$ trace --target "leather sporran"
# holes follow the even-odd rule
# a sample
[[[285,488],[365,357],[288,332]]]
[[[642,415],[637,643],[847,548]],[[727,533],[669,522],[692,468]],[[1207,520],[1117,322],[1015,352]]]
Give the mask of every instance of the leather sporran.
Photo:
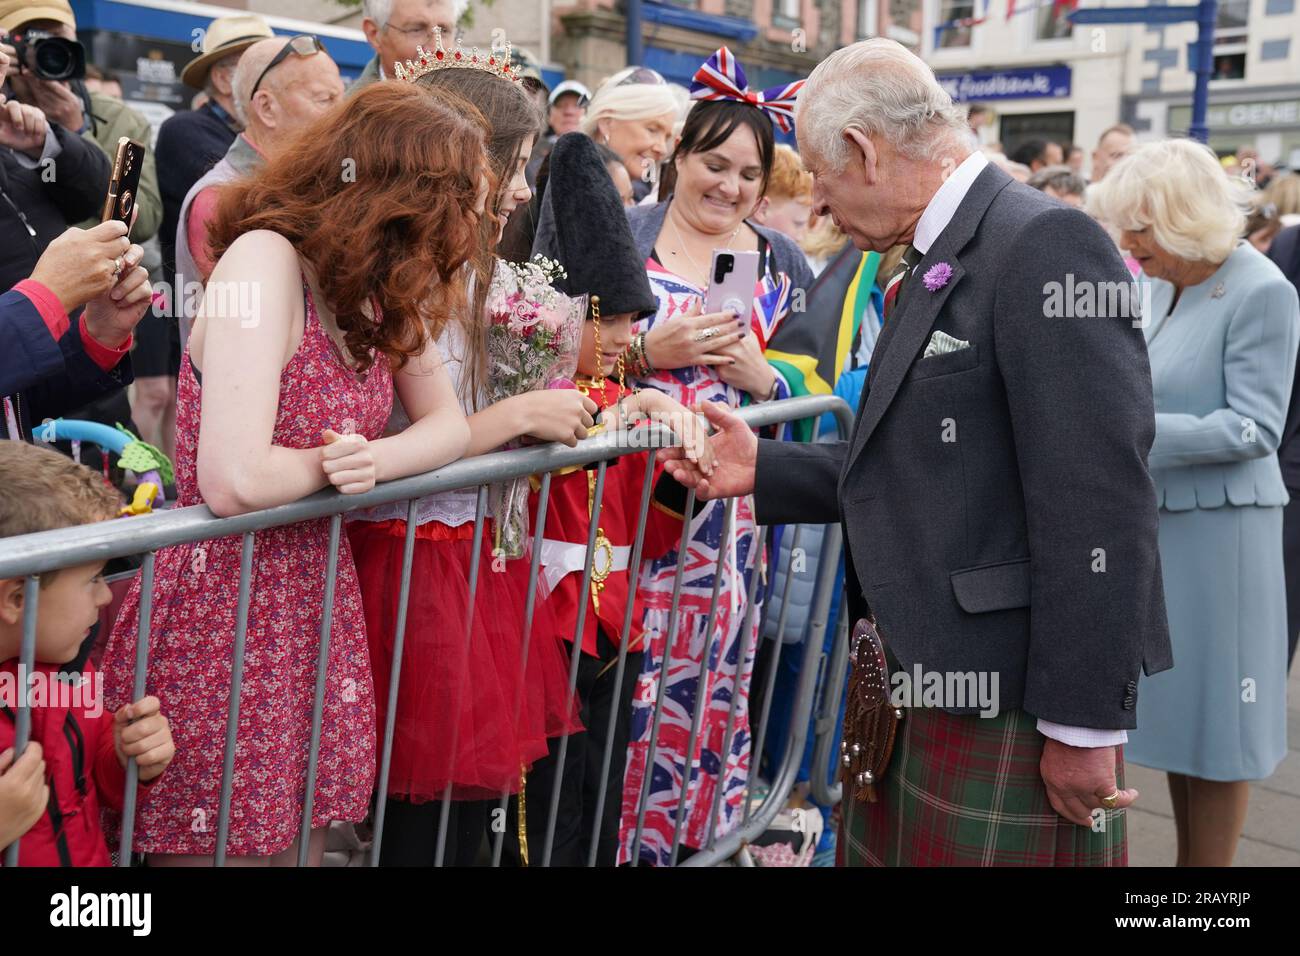
[[[844,790],[856,800],[874,803],[877,799],[876,787],[882,783],[890,761],[898,726],[904,715],[903,709],[894,707],[890,700],[890,668],[883,643],[873,621],[861,618],[855,625],[851,639],[850,661],[852,666],[847,693],[843,740],[841,744],[841,771]]]

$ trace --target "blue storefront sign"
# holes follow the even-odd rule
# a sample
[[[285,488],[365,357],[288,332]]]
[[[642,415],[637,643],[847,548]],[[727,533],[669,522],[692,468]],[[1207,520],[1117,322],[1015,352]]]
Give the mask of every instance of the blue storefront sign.
[[[956,102],[1033,98],[1061,98],[1070,96],[1072,70],[1068,65],[1008,70],[937,75],[938,81]]]

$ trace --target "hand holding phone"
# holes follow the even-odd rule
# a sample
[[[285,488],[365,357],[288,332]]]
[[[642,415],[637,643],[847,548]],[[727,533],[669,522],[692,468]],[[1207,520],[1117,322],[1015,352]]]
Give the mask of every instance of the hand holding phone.
[[[744,327],[748,330],[748,320],[752,312],[754,295],[758,279],[759,255],[758,251],[737,251],[720,249],[714,251],[709,276],[709,284],[705,298],[704,313],[733,311],[743,322]]]
[[[124,223],[130,228],[134,221],[135,204],[146,150],[146,146],[122,136],[118,141],[111,178],[102,216],[102,222],[115,219]]]

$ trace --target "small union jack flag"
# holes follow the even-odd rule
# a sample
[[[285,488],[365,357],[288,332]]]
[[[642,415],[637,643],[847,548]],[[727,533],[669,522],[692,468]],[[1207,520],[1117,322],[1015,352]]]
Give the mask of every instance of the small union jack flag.
[[[801,80],[756,92],[750,91],[743,68],[728,48],[723,45],[696,72],[690,88],[692,99],[709,100],[732,100],[750,103],[768,113],[781,130],[788,133],[792,128],[796,98],[805,81]]]

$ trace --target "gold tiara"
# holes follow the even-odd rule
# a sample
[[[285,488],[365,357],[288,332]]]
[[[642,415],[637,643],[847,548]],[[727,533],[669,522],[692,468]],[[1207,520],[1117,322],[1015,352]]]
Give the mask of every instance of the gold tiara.
[[[518,84],[522,79],[511,65],[511,43],[504,41],[504,53],[493,50],[485,58],[475,46],[470,52],[464,51],[458,38],[454,50],[447,50],[443,44],[441,27],[434,27],[435,47],[429,52],[422,46],[417,46],[417,59],[395,64],[395,74],[398,79],[412,82],[422,76],[444,69],[474,69],[486,72]]]

